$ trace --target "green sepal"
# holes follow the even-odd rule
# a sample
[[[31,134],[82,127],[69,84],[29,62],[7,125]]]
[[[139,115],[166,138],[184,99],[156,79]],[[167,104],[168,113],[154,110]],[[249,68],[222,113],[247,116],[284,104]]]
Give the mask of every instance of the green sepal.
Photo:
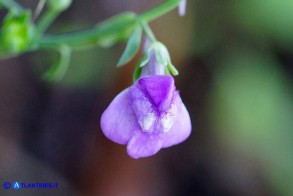
[[[128,63],[135,55],[138,51],[140,47],[141,43],[142,29],[140,26],[136,26],[136,27],[128,40],[124,51],[117,64],[117,67],[120,67]]]
[[[168,70],[172,73],[172,75],[176,76],[179,75],[179,72],[171,62],[170,61],[167,65]]]
[[[164,71],[165,73],[163,74],[167,75],[171,75],[170,71],[167,66]]]
[[[44,80],[51,82],[57,82],[63,79],[67,71],[68,67],[70,63],[71,54],[71,50],[68,46],[64,45],[62,45],[59,49],[59,54],[60,56],[56,63],[53,64],[46,72],[43,77]]]
[[[165,70],[165,74],[168,75],[171,73],[172,75],[176,76],[180,73],[178,71],[172,63],[171,60],[168,50],[165,45],[164,45],[160,42],[154,42],[150,47],[151,50],[152,48],[154,52],[156,57],[156,60],[158,64],[166,66]]]
[[[137,81],[140,77],[141,75],[142,69],[143,68],[138,65],[136,65],[133,75],[133,82]]]
[[[151,49],[149,48],[144,54],[140,60],[138,64],[139,67],[143,67],[144,66],[149,62],[150,58]]]
[[[156,59],[158,64],[164,65],[166,66],[170,60],[170,56],[168,51],[166,47],[161,43],[159,42],[157,42],[153,44],[153,46],[155,53]]]

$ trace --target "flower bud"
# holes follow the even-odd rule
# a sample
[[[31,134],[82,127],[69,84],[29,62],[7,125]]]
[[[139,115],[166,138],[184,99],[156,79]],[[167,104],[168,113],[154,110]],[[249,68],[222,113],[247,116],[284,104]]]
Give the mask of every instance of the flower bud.
[[[156,59],[158,63],[163,65],[166,66],[170,60],[170,56],[168,51],[166,47],[166,46],[159,42],[155,42],[154,44],[153,42],[153,48],[155,53]]]
[[[175,76],[179,74],[178,70],[174,66],[171,61],[170,55],[165,45],[160,42],[157,41],[150,44],[145,44],[144,50],[144,54],[139,63],[138,62],[138,67],[142,68],[141,75],[141,76],[154,75],[169,75],[170,73]],[[135,77],[136,80],[139,77]]]
[[[29,12],[23,12],[21,13],[16,15],[12,13],[13,14],[10,13],[5,19],[3,25],[1,34],[2,42],[3,49],[8,53],[15,54],[22,52],[27,48],[31,41],[34,33],[34,27],[32,23],[30,22],[31,16]]]

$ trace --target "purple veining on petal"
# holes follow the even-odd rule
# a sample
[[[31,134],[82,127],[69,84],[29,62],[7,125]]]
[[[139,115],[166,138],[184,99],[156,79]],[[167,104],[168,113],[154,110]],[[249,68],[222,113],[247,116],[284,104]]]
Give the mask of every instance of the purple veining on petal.
[[[163,132],[169,132],[174,123],[175,119],[176,120],[178,113],[178,107],[180,107],[182,103],[178,92],[176,90],[173,94],[173,95],[170,106],[168,109],[164,110],[160,117],[160,121],[161,129]]]
[[[173,118],[169,118],[170,115],[166,115],[166,113],[171,113],[166,110],[173,108],[172,107],[172,98],[174,94],[175,90],[174,81],[171,76],[151,76],[147,77],[144,77],[138,80],[129,90],[129,102],[137,118],[139,124],[141,128],[144,132],[153,132],[154,129],[159,129],[165,131],[169,129],[168,125],[173,123],[168,121]],[[159,123],[163,125],[161,126],[155,125]]]
[[[101,120],[101,128],[106,137],[115,142],[122,144],[127,144],[127,151],[130,156],[134,158],[138,158],[150,156],[158,152],[161,148],[165,148],[179,143],[185,140],[190,135],[191,129],[191,123],[189,115],[182,101],[178,92],[175,87],[173,77],[171,76],[154,75],[140,78],[136,83],[116,96],[115,98],[103,114]]]
[[[176,105],[178,110],[176,116],[174,120],[171,128],[168,132],[164,133],[163,141],[162,142],[162,147],[164,148],[172,146],[180,143],[187,139],[191,133],[192,128],[191,126],[191,122],[189,114],[179,95],[179,93],[177,96],[175,105]]]
[[[182,0],[179,5],[178,8],[178,12],[180,16],[184,16],[186,14],[186,10],[187,2],[186,0]]]
[[[143,131],[146,132],[152,132],[154,123],[156,119],[156,115],[154,111],[153,105],[143,93],[138,89],[136,85],[134,85],[130,87],[129,92],[129,103],[133,111],[136,116],[138,123]]]
[[[161,110],[166,109],[171,106],[170,105],[174,90],[175,92],[174,79],[170,76],[154,76],[150,77],[145,77],[138,80],[138,88],[139,88],[144,92],[145,96],[148,96],[153,102],[156,107]]]

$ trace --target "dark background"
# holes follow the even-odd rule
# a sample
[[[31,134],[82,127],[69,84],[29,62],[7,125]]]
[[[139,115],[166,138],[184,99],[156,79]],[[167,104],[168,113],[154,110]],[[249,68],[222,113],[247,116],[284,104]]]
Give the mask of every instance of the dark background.
[[[176,10],[151,23],[155,36],[168,47],[173,62],[181,73],[176,78],[176,85],[192,119],[193,130],[189,139],[181,144],[161,151],[153,157],[134,160],[127,156],[125,146],[118,145],[106,139],[101,132],[99,122],[102,113],[115,95],[132,83],[132,72],[138,57],[127,66],[117,69],[115,65],[124,47],[123,42],[110,48],[98,48],[74,53],[68,72],[62,81],[54,84],[42,80],[42,73],[54,60],[54,53],[47,51],[36,52],[0,61],[0,176],[1,184],[6,181],[35,182],[59,182],[59,188],[55,190],[19,190],[24,195],[109,195],[145,196],[222,195],[293,195],[293,109],[292,94],[293,34],[293,0],[221,0],[189,0],[186,17],[179,17]],[[139,12],[149,9],[163,1],[131,0],[76,0],[69,9],[63,13],[49,30],[49,33],[58,33],[87,28],[111,16],[127,10]],[[24,0],[18,2],[34,10],[38,1]],[[16,190],[5,190],[1,187],[1,194],[14,194]]]

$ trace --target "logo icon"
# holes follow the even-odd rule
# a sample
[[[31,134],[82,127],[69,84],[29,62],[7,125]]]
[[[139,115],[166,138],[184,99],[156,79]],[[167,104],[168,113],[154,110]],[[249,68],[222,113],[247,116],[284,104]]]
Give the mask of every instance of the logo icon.
[[[20,186],[19,182],[14,182],[13,184],[13,188],[17,190],[18,188],[19,190]]]
[[[3,184],[3,188],[6,189],[10,189],[11,185],[10,182],[4,182]]]

